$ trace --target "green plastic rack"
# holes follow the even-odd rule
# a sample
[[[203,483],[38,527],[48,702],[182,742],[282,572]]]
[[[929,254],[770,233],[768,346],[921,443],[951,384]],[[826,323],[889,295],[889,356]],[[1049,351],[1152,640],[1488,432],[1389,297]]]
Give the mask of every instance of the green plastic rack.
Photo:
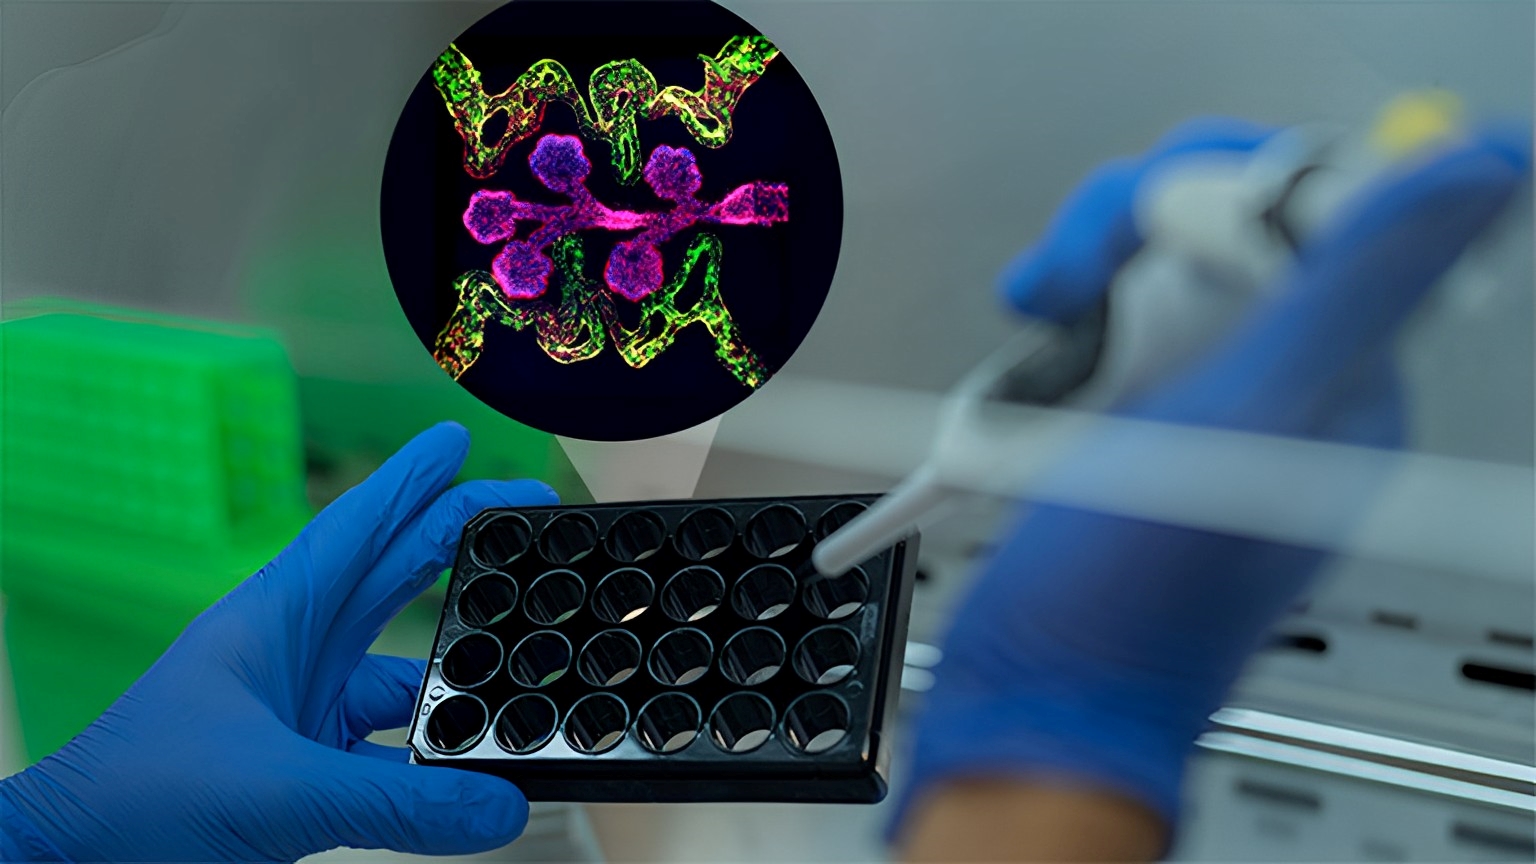
[[[26,753],[33,760],[54,751],[96,717],[161,655],[191,619],[275,555],[301,528],[316,507],[361,479],[399,446],[431,423],[452,417],[467,425],[476,440],[460,477],[536,477],[552,484],[569,500],[590,500],[553,437],[509,421],[439,374],[419,380],[387,374],[373,381],[298,376],[273,331],[47,299],[6,305],[7,314],[28,313],[0,325],[0,592],[5,598],[5,635]]]
[[[162,653],[191,619],[277,553],[307,519],[297,385],[281,343],[263,331],[126,312],[41,314],[0,324],[0,387],[0,590],[5,596],[5,636],[26,752],[32,760],[53,751],[95,718]]]

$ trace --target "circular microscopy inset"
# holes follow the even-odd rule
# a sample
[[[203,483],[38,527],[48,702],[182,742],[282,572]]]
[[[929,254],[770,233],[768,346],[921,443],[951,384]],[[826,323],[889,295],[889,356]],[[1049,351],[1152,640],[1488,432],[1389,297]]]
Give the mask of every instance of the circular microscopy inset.
[[[804,80],[771,40],[719,5],[691,0],[515,0],[490,13],[445,47],[414,89],[397,122],[384,170],[380,216],[386,259],[397,297],[418,338],[444,370],[478,398],[517,421],[549,432],[591,440],[631,440],[663,435],[700,424],[747,398],[789,360],[819,314],[837,264],[843,215],[840,171],[828,126]]]

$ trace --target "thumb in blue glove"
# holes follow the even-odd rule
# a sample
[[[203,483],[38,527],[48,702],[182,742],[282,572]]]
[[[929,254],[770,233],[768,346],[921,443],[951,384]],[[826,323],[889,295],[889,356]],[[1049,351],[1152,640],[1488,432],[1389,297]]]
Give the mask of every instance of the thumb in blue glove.
[[[0,783],[0,857],[6,860],[289,861],[341,845],[427,854],[466,854],[500,847],[518,837],[527,822],[527,802],[513,785],[497,778],[458,770],[407,765],[407,751],[367,742],[370,732],[408,725],[425,668],[420,661],[365,653],[387,622],[434,580],[450,561],[463,523],[486,507],[555,504],[554,491],[536,481],[474,482],[447,489],[468,451],[468,434],[456,424],[442,424],[418,436],[364,482],[327,507],[282,554],[195,620],[158,662],[95,722],[57,753]]]
[[[894,828],[899,831],[912,806],[952,780],[1009,778],[1067,778],[1126,796],[1175,824],[1184,764],[1191,745],[1268,629],[1305,589],[1324,556],[1311,550],[1059,507],[1026,509],[959,609],[917,730],[913,767]],[[1491,134],[1469,139],[1406,168],[1368,190],[1310,242],[1264,304],[1192,370],[1120,407],[1123,413],[1141,418],[1386,446],[1401,443],[1401,410],[1390,358],[1393,336],[1444,272],[1503,207],[1527,174],[1529,144]],[[1101,299],[1118,270],[1140,247],[1129,210],[1139,178],[1163,156],[1203,149],[1252,149],[1269,133],[1235,121],[1203,120],[1177,130],[1143,159],[1113,163],[1092,176],[1064,206],[1042,241],[1005,274],[1004,295],[1028,313],[1070,321]]]

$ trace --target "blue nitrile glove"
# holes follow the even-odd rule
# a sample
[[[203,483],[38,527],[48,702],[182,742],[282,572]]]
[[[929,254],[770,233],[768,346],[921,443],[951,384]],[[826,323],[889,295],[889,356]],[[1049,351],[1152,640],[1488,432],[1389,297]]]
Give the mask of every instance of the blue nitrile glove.
[[[365,653],[388,621],[437,578],[452,557],[463,523],[485,507],[555,504],[555,492],[537,481],[473,482],[447,489],[468,451],[468,434],[456,424],[441,424],[418,436],[364,482],[327,507],[277,558],[193,621],[163,657],[96,721],[57,753],[0,783],[0,858],[6,860],[157,861],[290,860],[341,845],[431,854],[466,854],[496,848],[516,839],[526,824],[527,802],[511,783],[482,774],[406,764],[407,751],[364,741],[372,731],[406,726],[424,673],[422,661]]]
[[[917,730],[909,785],[893,829],[898,831],[912,804],[948,780],[1022,778],[1095,786],[1132,797],[1175,825],[1185,760],[1196,738],[1269,628],[1298,599],[1325,556],[1310,550],[1059,507],[1026,509],[959,608]],[[1121,407],[1130,416],[1391,447],[1402,441],[1402,412],[1390,357],[1395,333],[1471,239],[1486,227],[1524,180],[1530,153],[1525,136],[1488,134],[1444,149],[1370,188],[1313,239],[1264,304],[1191,370]],[[1087,310],[1140,245],[1129,211],[1134,189],[1149,166],[1168,153],[1204,148],[1253,148],[1267,132],[1235,121],[1205,120],[1180,128],[1142,160],[1117,162],[1100,170],[1073,194],[1040,243],[1007,271],[1002,290],[1015,307],[1065,321]]]

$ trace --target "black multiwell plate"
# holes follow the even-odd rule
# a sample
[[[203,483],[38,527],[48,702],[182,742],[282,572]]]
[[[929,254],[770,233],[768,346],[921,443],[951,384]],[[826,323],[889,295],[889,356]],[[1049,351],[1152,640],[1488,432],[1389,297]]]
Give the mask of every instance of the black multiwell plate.
[[[515,781],[530,799],[576,801],[780,801],[875,802],[885,796],[891,745],[888,741],[905,641],[918,539],[913,536],[863,563],[857,573],[830,581],[816,575],[809,562],[813,545],[869,504],[876,496],[823,496],[486,510],[466,524],[409,739],[416,761],[493,773]]]

